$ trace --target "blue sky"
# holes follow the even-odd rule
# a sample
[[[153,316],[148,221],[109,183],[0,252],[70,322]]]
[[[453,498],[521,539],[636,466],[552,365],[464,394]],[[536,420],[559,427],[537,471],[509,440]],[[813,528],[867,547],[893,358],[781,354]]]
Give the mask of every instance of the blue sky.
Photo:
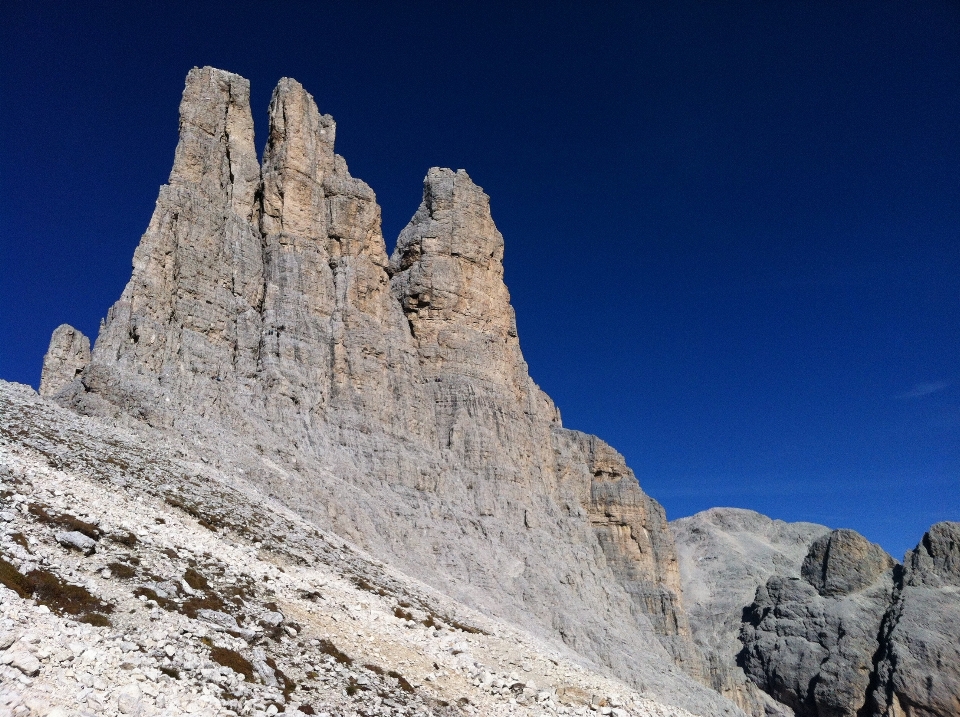
[[[955,2],[878,2],[314,3],[308,11],[286,2],[73,4],[11,0],[0,38],[0,267],[0,377],[36,385],[49,333],[65,321],[92,335],[129,277],[131,256],[172,163],[182,79],[191,67],[210,64],[248,76],[261,148],[270,93],[280,76],[295,76],[338,121],[338,151],[379,196],[389,246],[419,204],[422,177],[431,165],[465,168],[491,196],[494,217],[506,239],[506,273],[531,374],[560,406],[566,426],[598,434],[623,452],[644,486],[675,518],[715,505],[745,506],[779,518],[855,528],[900,558],[935,520],[960,518],[960,6]]]

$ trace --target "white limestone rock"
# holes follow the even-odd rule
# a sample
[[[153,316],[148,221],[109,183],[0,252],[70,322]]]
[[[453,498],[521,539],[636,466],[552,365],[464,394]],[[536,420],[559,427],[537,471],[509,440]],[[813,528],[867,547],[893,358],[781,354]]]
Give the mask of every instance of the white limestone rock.
[[[45,397],[52,397],[76,380],[91,359],[90,341],[83,333],[71,326],[64,324],[56,328],[52,334],[48,350],[44,357],[39,394]]]
[[[424,201],[388,259],[375,195],[334,152],[335,124],[296,80],[281,79],[271,99],[266,150],[258,169],[246,79],[205,67],[190,72],[181,105],[181,134],[173,170],[135,255],[132,279],[110,312],[75,389],[57,401],[84,414],[144,422],[199,448],[213,465],[229,460],[240,473],[318,526],[327,528],[462,601],[572,646],[584,657],[676,703],[720,713],[730,705],[677,670],[663,670],[664,660],[701,679],[703,669],[684,613],[674,547],[661,506],[644,494],[620,455],[598,439],[561,428],[558,410],[527,374],[503,273],[503,240],[492,219],[488,197],[461,171],[430,169],[424,184]]]

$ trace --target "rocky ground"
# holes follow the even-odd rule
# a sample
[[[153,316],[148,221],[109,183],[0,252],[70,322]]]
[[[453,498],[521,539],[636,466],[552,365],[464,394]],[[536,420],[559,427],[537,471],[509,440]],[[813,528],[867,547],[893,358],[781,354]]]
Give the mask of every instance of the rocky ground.
[[[40,400],[30,388],[2,383],[0,395],[0,715],[271,715],[279,712],[327,715],[502,715],[597,714],[680,717],[689,713],[652,701],[578,660],[566,649],[481,616],[378,563],[335,536],[323,534],[249,488],[191,460],[189,454],[119,427],[80,418]],[[212,494],[225,496],[219,508],[233,519],[215,526],[209,509]]]

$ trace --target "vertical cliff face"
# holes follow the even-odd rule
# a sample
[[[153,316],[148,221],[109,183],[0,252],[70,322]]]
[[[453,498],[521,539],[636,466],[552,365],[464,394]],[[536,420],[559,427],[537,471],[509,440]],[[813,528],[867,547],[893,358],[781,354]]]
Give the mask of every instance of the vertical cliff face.
[[[439,453],[445,472],[456,472],[468,485],[477,482],[532,483],[542,490],[548,487],[553,459],[551,427],[559,424],[559,416],[552,402],[531,380],[519,346],[514,313],[503,277],[503,238],[492,220],[488,197],[464,172],[433,168],[424,180],[423,203],[402,233],[391,261],[393,298],[402,309],[417,356],[423,388],[422,405],[431,407],[434,447]],[[495,508],[482,502],[477,507],[481,515]]]
[[[560,637],[590,660],[699,713],[721,714],[731,706],[667,665],[672,661],[696,677],[702,672],[682,605],[675,549],[660,506],[644,494],[620,455],[597,438],[564,429],[555,406],[528,375],[503,274],[503,238],[493,222],[488,196],[462,171],[431,169],[424,182],[423,201],[388,259],[375,195],[334,152],[335,125],[297,81],[282,79],[271,98],[267,144],[261,166],[255,159],[248,83],[237,75],[207,68],[190,71],[181,106],[181,135],[169,183],[162,188],[152,220],[134,256],[133,277],[109,312],[88,363],[57,399],[81,412],[131,416],[178,433],[236,474],[257,483],[307,517],[457,597],[545,635]]]
[[[43,364],[39,392],[41,396],[52,397],[68,386],[79,376],[90,361],[90,341],[82,332],[64,323],[54,330]]]
[[[133,257],[133,275],[118,302],[112,306],[98,336],[90,364],[82,379],[86,390],[76,398],[88,409],[103,408],[103,401],[155,424],[174,424],[185,402],[198,411],[210,410],[222,398],[221,382],[238,374],[252,378],[256,374],[263,294],[263,268],[261,238],[255,226],[258,210],[259,165],[256,158],[248,81],[235,75],[206,68],[189,73],[180,109],[180,138],[168,184],[162,186],[151,221]]]
[[[943,717],[960,714],[960,609],[960,522],[942,522],[933,525],[914,550],[907,553],[893,603],[885,616],[881,632],[881,651],[875,656],[876,670],[872,678],[867,704],[870,713],[887,717]]]

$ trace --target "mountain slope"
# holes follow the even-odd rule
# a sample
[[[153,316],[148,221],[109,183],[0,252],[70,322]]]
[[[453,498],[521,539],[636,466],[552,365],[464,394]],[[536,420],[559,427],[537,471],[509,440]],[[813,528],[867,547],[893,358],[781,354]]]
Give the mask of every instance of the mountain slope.
[[[79,416],[41,399],[31,388],[0,381],[0,715],[53,717],[97,715],[267,715],[278,709],[292,714],[377,715],[495,715],[586,714],[591,703],[639,717],[689,717],[689,713],[656,702],[607,677],[563,645],[488,618],[384,564],[336,536],[318,529],[235,473],[221,471],[165,433],[136,422],[124,427],[112,421]]]
[[[180,137],[169,182],[161,189],[154,214],[135,254],[132,278],[103,324],[89,360],[77,377],[73,362],[51,362],[75,373],[46,379],[41,392],[85,415],[141,420],[189,443],[214,466],[241,475],[319,527],[331,530],[459,600],[564,643],[613,674],[678,705],[706,714],[722,713],[730,704],[696,683],[703,671],[683,607],[674,546],[661,506],[644,494],[621,456],[599,439],[562,428],[556,408],[527,374],[503,277],[503,239],[493,222],[487,197],[463,171],[431,169],[424,182],[424,200],[388,259],[374,194],[333,151],[336,125],[295,80],[282,79],[271,98],[268,138],[262,165],[256,163],[247,81],[235,75],[206,67],[189,73],[181,107]],[[50,355],[70,354],[55,335]]]

